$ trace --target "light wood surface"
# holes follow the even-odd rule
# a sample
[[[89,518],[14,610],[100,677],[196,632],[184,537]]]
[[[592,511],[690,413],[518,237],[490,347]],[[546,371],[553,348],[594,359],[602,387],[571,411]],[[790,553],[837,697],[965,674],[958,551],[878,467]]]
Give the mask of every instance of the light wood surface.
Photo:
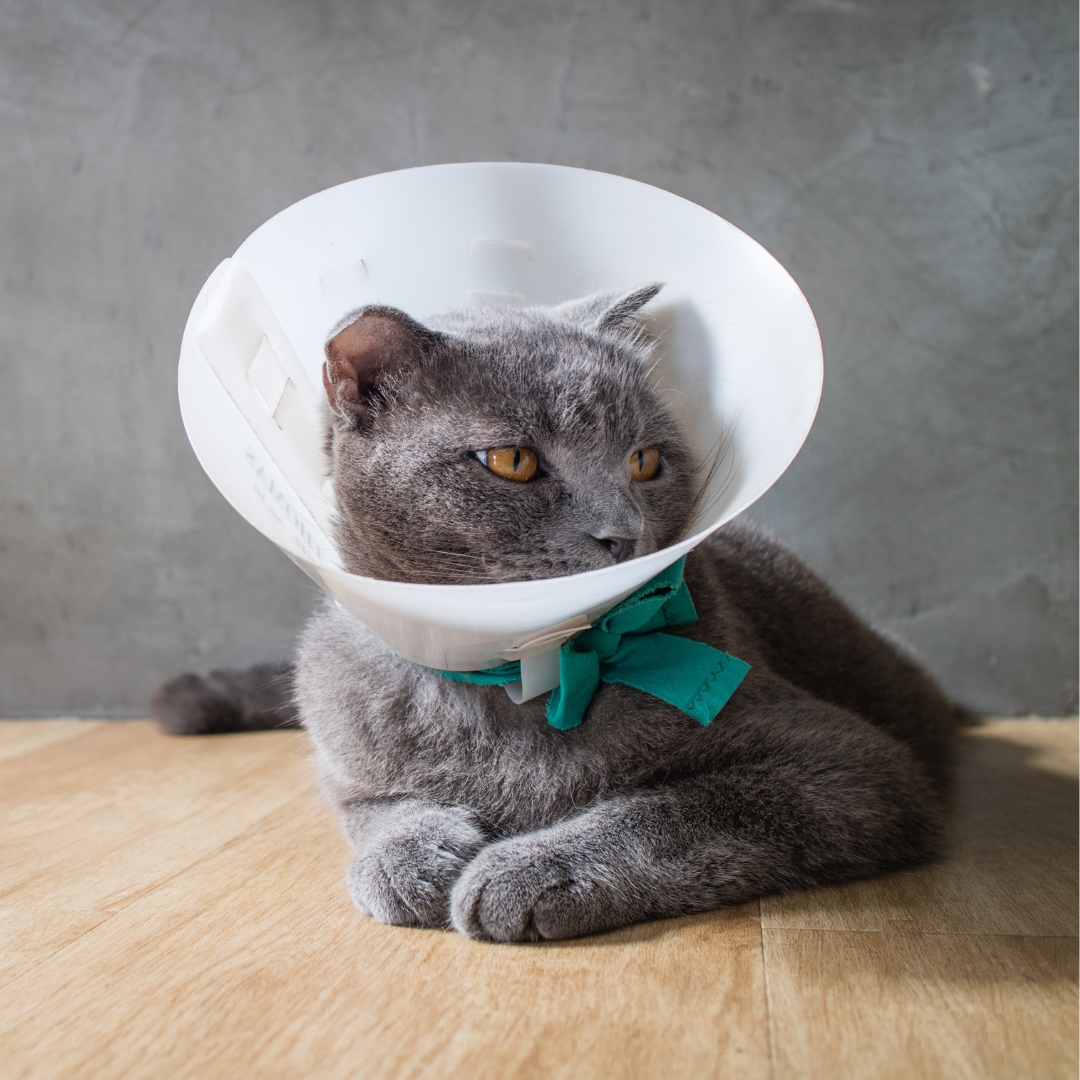
[[[306,736],[294,731],[181,740],[165,738],[142,722],[0,721],[0,1078],[666,1077],[1071,1078],[1077,1075],[1077,724],[1070,721],[997,721],[965,733],[949,857],[922,870],[567,943],[514,947],[478,944],[452,933],[385,928],[351,909],[341,881],[349,852],[314,788]]]

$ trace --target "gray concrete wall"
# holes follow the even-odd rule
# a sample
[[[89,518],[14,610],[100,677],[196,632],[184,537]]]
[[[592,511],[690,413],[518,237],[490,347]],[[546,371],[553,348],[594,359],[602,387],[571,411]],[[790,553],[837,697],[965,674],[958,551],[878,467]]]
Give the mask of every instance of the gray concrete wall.
[[[820,320],[828,366],[821,414],[801,457],[756,511],[860,609],[913,644],[958,698],[991,712],[1074,711],[1077,691],[1077,523],[1076,6],[1047,0],[717,0],[497,2],[478,0],[227,0],[157,4],[143,0],[1,0],[0,38],[0,715],[138,713],[155,683],[185,666],[254,661],[285,653],[314,596],[307,579],[236,516],[206,480],[185,443],[173,380],[183,320],[202,280],[263,219],[309,193],[364,174],[432,162],[488,159],[551,161],[625,174],[679,193],[723,215],[764,243],[798,279]]]

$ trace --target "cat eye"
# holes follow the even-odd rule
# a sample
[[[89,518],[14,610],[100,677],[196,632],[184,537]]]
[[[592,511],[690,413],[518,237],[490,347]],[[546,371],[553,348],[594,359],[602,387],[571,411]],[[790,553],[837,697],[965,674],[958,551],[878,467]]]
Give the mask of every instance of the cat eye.
[[[477,457],[495,474],[507,479],[524,482],[533,478],[538,468],[537,454],[531,449],[520,446],[508,446],[477,453]]]
[[[630,473],[633,481],[647,481],[652,479],[657,475],[660,465],[660,456],[658,448],[647,448],[637,450],[630,455]]]

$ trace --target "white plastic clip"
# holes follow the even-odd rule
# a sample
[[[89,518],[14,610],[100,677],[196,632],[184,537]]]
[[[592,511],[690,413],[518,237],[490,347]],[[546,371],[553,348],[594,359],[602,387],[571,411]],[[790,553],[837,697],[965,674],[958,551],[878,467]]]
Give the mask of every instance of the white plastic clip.
[[[522,681],[506,685],[505,690],[515,704],[520,704],[560,686],[559,654],[561,646],[576,634],[590,628],[590,624],[582,615],[548,630],[502,653],[502,657],[508,661],[520,660]]]

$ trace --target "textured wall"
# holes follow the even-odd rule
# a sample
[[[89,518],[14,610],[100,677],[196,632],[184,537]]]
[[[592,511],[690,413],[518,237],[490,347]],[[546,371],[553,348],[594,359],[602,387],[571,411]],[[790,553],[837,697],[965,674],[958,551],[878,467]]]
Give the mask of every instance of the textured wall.
[[[0,715],[137,712],[158,680],[187,665],[242,662],[285,652],[314,595],[307,579],[235,515],[205,479],[186,443],[175,402],[174,371],[184,317],[204,276],[267,216],[313,191],[364,174],[431,162],[486,159],[551,161],[626,174],[684,195],[728,218],[767,245],[800,282],[818,316],[826,350],[826,388],[819,420],[799,460],[756,511],[864,612],[916,645],[954,694],[984,710],[1057,712],[1077,707],[1076,496],[1076,21],[1074,5],[1044,0],[704,0],[505,2],[474,0],[223,0],[208,2],[1,0],[0,18]]]

